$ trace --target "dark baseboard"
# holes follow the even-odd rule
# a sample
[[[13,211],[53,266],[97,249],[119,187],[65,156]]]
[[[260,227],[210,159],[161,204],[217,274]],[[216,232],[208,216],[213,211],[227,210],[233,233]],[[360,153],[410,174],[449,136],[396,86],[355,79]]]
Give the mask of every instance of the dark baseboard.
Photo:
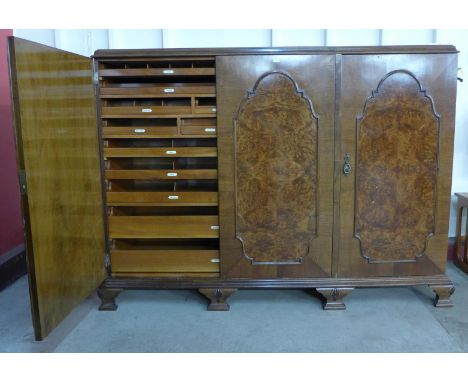
[[[0,291],[1,291],[13,283],[19,278],[27,273],[26,258],[24,249],[22,251],[15,255],[11,257],[6,261],[0,264]]]
[[[457,267],[467,274],[468,274],[468,263],[462,260],[459,256],[462,257],[462,253],[461,249],[460,252],[458,256],[455,252],[455,237],[449,237],[448,256],[448,261],[452,261]],[[460,245],[462,249],[465,247],[466,238],[462,237],[460,241]]]

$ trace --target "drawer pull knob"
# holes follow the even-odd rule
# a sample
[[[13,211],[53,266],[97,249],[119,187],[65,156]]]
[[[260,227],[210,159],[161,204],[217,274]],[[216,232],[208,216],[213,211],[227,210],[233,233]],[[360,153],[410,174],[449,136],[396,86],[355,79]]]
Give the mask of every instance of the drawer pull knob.
[[[141,111],[144,113],[151,113],[153,110],[150,108],[143,108]]]
[[[219,225],[214,225],[210,227],[212,230],[219,230]]]
[[[207,132],[214,132],[217,130],[214,128],[205,128],[204,131]]]
[[[177,154],[177,151],[173,150],[168,150],[167,149],[166,154],[171,155]]]
[[[215,263],[220,263],[220,259],[215,258],[210,260],[212,261],[210,262]]]
[[[178,173],[174,172],[171,172],[167,173],[167,176],[170,177],[177,177],[178,175]]]
[[[169,194],[168,199],[173,200],[178,200],[179,198],[179,196],[175,195],[170,195]]]
[[[173,74],[174,72],[174,70],[170,69],[164,69],[163,72],[163,74]]]
[[[175,89],[173,88],[165,88],[164,91],[164,93],[174,93],[175,91]]]
[[[212,112],[216,112],[217,111],[216,107],[215,107],[211,109]]]
[[[137,133],[145,133],[146,131],[146,129],[141,128],[138,128],[134,129],[134,132]]]

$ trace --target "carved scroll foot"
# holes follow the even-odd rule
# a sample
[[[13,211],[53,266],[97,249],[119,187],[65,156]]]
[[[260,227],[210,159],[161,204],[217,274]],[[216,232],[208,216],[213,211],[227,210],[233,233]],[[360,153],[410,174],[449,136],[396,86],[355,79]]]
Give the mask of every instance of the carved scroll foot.
[[[450,299],[451,294],[452,295],[455,290],[454,286],[449,284],[450,285],[445,285],[439,286],[441,285],[434,286],[432,285],[430,286],[436,295],[435,299],[434,300],[434,306],[437,307],[453,307],[453,303]]]
[[[115,302],[116,297],[122,292],[122,289],[113,289],[99,288],[97,293],[98,293],[99,298],[101,299],[101,303],[99,307],[99,310],[106,311],[113,311],[117,310],[117,305]]]
[[[317,288],[316,291],[323,296],[324,300],[323,307],[324,310],[344,310],[347,308],[343,302],[344,297],[345,297],[355,289],[353,288]]]
[[[207,310],[212,311],[230,311],[230,306],[226,301],[233,293],[237,291],[237,289],[208,289],[203,288],[197,290],[206,297],[210,301],[208,305]]]

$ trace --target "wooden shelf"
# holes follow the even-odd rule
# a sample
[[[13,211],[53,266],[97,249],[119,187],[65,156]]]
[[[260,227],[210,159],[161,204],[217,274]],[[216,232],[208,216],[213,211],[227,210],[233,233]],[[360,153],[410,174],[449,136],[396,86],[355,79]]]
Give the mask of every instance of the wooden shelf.
[[[217,173],[216,120],[216,86],[214,62],[213,58],[183,60],[176,58],[170,59],[166,57],[160,63],[157,58],[147,62],[141,58],[101,63],[99,95],[101,99],[102,137],[105,141],[103,155],[107,168],[104,172],[108,185],[106,196],[108,211],[108,232],[114,246],[111,252],[111,266],[114,274],[127,277],[219,277],[219,247]],[[137,142],[132,139],[145,140]]]
[[[111,148],[104,148],[104,157],[106,158],[137,157],[207,157],[217,157],[217,147],[176,147],[138,148],[131,147],[129,148]]]
[[[201,126],[185,125],[181,125],[180,130],[182,135],[203,135],[201,134],[215,136],[217,132],[216,126]]]
[[[112,271],[116,272],[219,272],[219,250],[111,250]]]
[[[209,138],[216,137],[216,126],[187,126],[180,126],[181,134],[178,133],[178,126],[137,126],[127,127],[121,126],[115,127],[111,126],[103,127],[102,131],[103,135],[103,138],[169,138]]]
[[[114,239],[121,238],[126,238],[130,239],[135,238],[219,238],[218,216],[109,216],[109,236]]]
[[[208,114],[188,114],[190,113],[182,114],[164,114],[146,113],[142,113],[140,109],[140,112],[135,114],[102,114],[102,118],[115,119],[113,118],[124,119],[133,118],[131,119],[140,118],[153,118],[151,119],[160,118],[216,118],[216,112]],[[106,109],[112,109],[111,107]]]
[[[210,98],[215,97],[215,94],[207,93],[208,94],[198,93],[188,93],[166,94],[165,94],[141,92],[133,95],[129,93],[121,94],[101,94],[100,97],[102,99],[124,99],[133,98],[137,99],[144,98],[176,98],[187,97]]]
[[[166,77],[175,76],[215,76],[215,68],[125,68],[119,68],[117,69],[103,69],[99,70],[99,77],[139,77],[162,76]]]
[[[193,192],[181,192],[177,191],[171,192],[160,192],[156,191],[148,192],[141,192],[135,191],[129,192],[111,191],[107,193],[107,204],[110,206],[135,206],[139,205],[150,206],[218,206],[218,192],[203,192],[199,191]]]
[[[111,277],[138,278],[144,278],[165,279],[163,278],[172,279],[198,279],[196,278],[205,279],[214,279],[219,278],[220,275],[219,272],[196,272],[198,273],[190,272],[179,272],[175,273],[171,272],[163,273],[165,272],[113,272]]]
[[[122,126],[115,127],[107,126],[103,128],[103,138],[113,138],[115,137],[120,138],[122,137],[133,138],[154,136],[157,138],[161,137],[166,138],[164,137],[178,136],[178,126],[127,126]]]
[[[180,179],[217,179],[217,169],[181,169],[159,170],[143,170],[139,169],[137,170],[105,170],[105,177],[109,180],[116,179],[151,180],[167,180],[172,181]]]
[[[150,86],[133,86],[129,87],[121,86],[114,86],[104,87],[100,89],[100,94],[101,98],[129,98],[164,97],[192,96],[205,97],[209,96],[211,97],[215,97],[215,85],[193,84],[167,84],[153,84]]]
[[[150,116],[154,118],[154,116],[161,115],[169,115],[190,114],[192,109],[191,105],[185,106],[165,106],[150,105],[146,106],[102,106],[102,114],[104,118],[109,118],[116,115],[128,117],[129,116],[139,116],[146,117]]]

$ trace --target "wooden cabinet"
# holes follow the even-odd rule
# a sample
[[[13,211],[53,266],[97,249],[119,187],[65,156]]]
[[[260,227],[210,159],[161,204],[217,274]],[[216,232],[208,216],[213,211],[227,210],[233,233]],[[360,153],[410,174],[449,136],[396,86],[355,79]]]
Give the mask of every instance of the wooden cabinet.
[[[449,306],[453,285],[445,275],[456,90],[457,50],[452,46],[230,49],[100,50],[91,59],[12,37],[9,41],[12,87],[35,338],[43,338],[97,286],[103,310],[116,310],[115,298],[123,289],[182,288],[197,289],[209,299],[209,310],[228,310],[227,298],[239,288],[314,288],[323,296],[325,309],[345,309],[342,299],[356,287],[430,285],[436,293],[436,306]]]

